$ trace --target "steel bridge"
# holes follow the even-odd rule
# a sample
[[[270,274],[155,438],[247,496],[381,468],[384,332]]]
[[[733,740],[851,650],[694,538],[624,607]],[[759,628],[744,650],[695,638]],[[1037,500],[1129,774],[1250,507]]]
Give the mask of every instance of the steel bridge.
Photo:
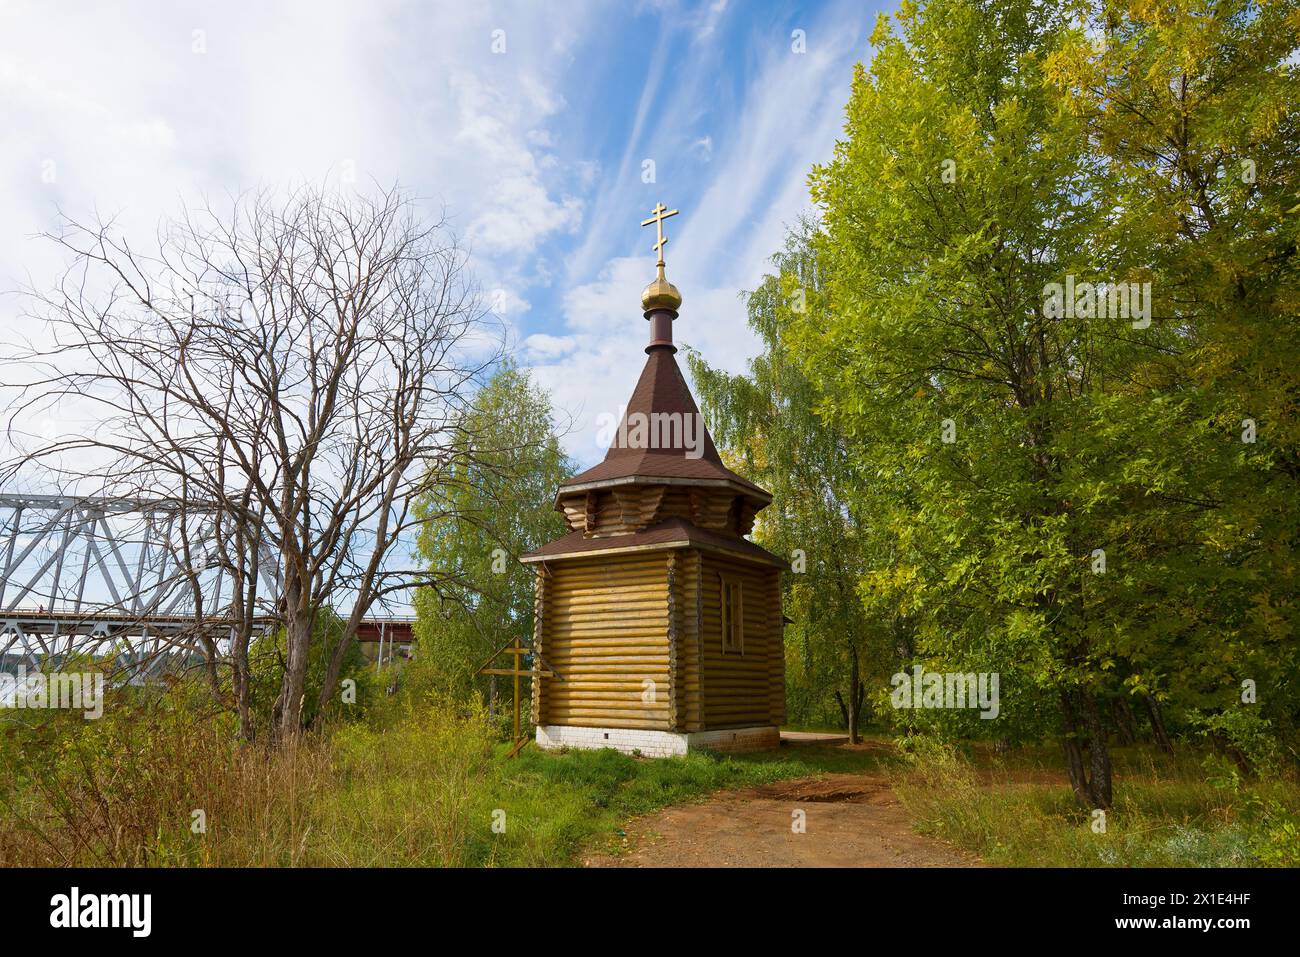
[[[196,641],[205,629],[219,638],[228,633],[232,582],[216,545],[218,510],[175,500],[11,494],[0,494],[0,669],[22,662],[30,667],[112,643],[122,655],[145,663],[160,661],[165,654],[197,653]],[[279,567],[273,555],[259,542],[258,576],[269,607],[274,607],[280,595]],[[409,641],[413,630],[410,621],[374,619],[363,623],[359,638],[373,640],[373,634]],[[274,621],[269,614],[258,622],[268,630]]]
[[[215,545],[217,509],[166,499],[84,497],[0,493],[0,668],[16,650],[21,661],[37,667],[41,657],[57,659],[111,642],[122,654],[156,662],[165,651],[190,650],[202,627],[218,630],[230,607],[229,581]],[[262,585],[274,601],[279,591],[275,562],[264,552]]]

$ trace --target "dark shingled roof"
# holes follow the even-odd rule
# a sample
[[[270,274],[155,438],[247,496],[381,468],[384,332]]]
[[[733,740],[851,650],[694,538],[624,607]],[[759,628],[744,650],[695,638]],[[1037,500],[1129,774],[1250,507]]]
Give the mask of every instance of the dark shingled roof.
[[[621,448],[617,435],[603,462],[563,482],[559,490],[591,483],[631,477],[718,480],[730,481],[756,493],[765,500],[771,499],[767,492],[724,467],[711,436],[701,422],[703,451],[699,458],[689,458],[685,448]],[[698,416],[698,408],[669,347],[650,348],[646,365],[627,405],[624,424],[632,414],[671,413]]]
[[[672,518],[656,524],[638,532],[611,536],[587,538],[581,531],[574,531],[521,557],[526,561],[536,561],[555,557],[628,548],[681,545],[726,551],[761,562],[787,568],[789,563],[744,538],[700,528],[680,518]]]

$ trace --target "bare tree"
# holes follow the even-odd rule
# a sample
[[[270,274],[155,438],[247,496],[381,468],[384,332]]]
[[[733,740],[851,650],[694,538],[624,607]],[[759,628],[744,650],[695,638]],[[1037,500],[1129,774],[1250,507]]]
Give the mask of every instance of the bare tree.
[[[23,449],[6,474],[39,467],[50,480],[83,488],[92,478],[99,494],[162,496],[217,514],[214,549],[233,586],[222,633],[198,629],[213,693],[225,695],[218,670],[229,665],[231,695],[245,736],[251,737],[249,646],[268,621],[283,629],[286,649],[280,690],[271,719],[277,737],[294,736],[303,726],[307,673],[317,617],[325,607],[351,608],[344,627],[331,644],[319,704],[322,710],[334,696],[346,653],[364,616],[396,591],[444,580],[428,570],[399,567],[415,524],[446,516],[414,513],[413,498],[451,479],[456,458],[475,454],[463,418],[475,378],[498,358],[499,338],[490,334],[462,252],[443,223],[422,224],[412,200],[394,187],[371,197],[307,187],[285,197],[266,191],[240,195],[218,211],[210,202],[162,226],[155,251],[140,253],[108,221],[85,225],[69,220],[47,237],[71,256],[71,266],[51,293],[28,291],[29,315],[46,323],[50,341],[9,357],[27,370],[9,420],[72,405],[92,411],[89,427]],[[263,584],[269,555],[280,588],[271,595]],[[188,556],[180,565],[197,575],[203,563]]]

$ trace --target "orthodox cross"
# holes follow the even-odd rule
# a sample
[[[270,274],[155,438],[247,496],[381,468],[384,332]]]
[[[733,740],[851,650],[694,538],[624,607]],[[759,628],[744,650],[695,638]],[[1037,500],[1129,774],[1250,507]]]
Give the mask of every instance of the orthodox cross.
[[[560,679],[558,675],[547,665],[540,655],[535,655],[538,667],[531,669],[523,668],[523,657],[533,655],[532,649],[526,646],[516,637],[495,652],[476,673],[492,676],[506,676],[513,677],[514,714],[513,719],[513,740],[512,747],[507,756],[514,758],[530,739],[522,736],[520,707],[521,691],[521,678],[537,676]],[[492,667],[493,663],[502,654],[509,654],[513,656],[513,667],[509,668]]]
[[[669,210],[659,201],[652,211],[652,216],[641,223],[642,228],[653,223],[657,226],[657,241],[652,248],[658,253],[657,267],[662,270],[665,265],[663,253],[663,248],[668,241],[663,232],[663,220],[679,213],[677,209]]]

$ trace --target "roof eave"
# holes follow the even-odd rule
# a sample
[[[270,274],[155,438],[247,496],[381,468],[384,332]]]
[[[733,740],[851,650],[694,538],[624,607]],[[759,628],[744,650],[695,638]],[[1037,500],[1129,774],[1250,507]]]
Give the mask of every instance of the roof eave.
[[[542,555],[532,554],[521,556],[520,561],[525,564],[533,564],[562,559],[596,557],[603,555],[693,548],[725,555],[758,564],[766,564],[786,571],[791,567],[789,562],[753,543],[748,543],[761,550],[761,554],[728,548],[720,544],[684,539],[666,542],[616,546],[600,549],[588,549]]]
[[[608,479],[601,479],[570,485],[561,485],[557,491],[554,501],[555,508],[559,508],[560,499],[566,495],[600,489],[604,489],[627,485],[645,484],[654,485],[672,485],[690,487],[728,488],[768,504],[773,500],[771,494],[755,486],[747,485],[731,479],[713,479],[658,476],[638,474]]]

